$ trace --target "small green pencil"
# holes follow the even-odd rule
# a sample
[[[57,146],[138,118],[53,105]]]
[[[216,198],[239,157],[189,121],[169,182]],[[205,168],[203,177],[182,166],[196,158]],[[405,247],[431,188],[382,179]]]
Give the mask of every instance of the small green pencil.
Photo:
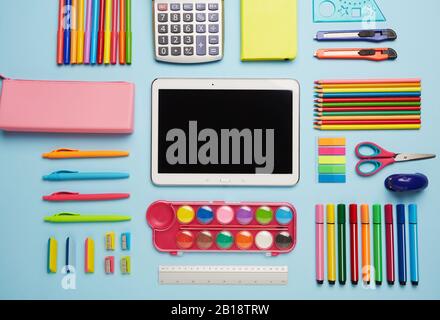
[[[374,275],[375,281],[377,285],[381,285],[383,280],[382,259],[382,233],[381,210],[381,205],[376,203],[373,207],[373,231],[374,265]]]

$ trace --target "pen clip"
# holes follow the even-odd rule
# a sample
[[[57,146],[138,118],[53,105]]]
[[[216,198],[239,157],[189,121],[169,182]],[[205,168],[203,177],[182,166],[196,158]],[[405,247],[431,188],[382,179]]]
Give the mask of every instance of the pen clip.
[[[77,152],[81,150],[66,148],[61,148],[59,149],[58,149],[51,151],[51,153],[64,152]]]
[[[81,215],[77,213],[67,212],[60,212],[62,213],[58,213],[53,215],[54,217],[65,216],[79,216]]]
[[[51,174],[58,174],[65,173],[72,174],[79,173],[79,171],[62,170],[56,171]]]
[[[75,192],[62,191],[60,192],[52,193],[52,196],[65,195],[78,195],[81,193]]]

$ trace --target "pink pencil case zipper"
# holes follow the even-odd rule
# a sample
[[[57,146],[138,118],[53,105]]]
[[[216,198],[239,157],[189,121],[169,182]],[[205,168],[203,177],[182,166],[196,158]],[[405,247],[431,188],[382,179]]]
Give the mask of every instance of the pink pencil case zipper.
[[[133,83],[123,82],[94,82],[72,81],[25,80],[11,79],[0,75],[2,82],[2,89],[0,97],[0,129],[7,131],[24,132],[82,133],[121,134],[128,134],[133,132],[134,114],[134,95],[135,87]]]

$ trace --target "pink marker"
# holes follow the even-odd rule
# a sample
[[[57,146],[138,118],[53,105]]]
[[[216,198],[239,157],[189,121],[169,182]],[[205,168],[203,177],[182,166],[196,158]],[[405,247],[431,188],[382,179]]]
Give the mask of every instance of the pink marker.
[[[84,63],[86,64],[90,64],[91,42],[91,34],[92,14],[92,0],[87,0],[86,15],[86,21],[84,49]]]
[[[316,217],[316,279],[318,284],[324,284],[324,205],[316,205],[315,209]]]

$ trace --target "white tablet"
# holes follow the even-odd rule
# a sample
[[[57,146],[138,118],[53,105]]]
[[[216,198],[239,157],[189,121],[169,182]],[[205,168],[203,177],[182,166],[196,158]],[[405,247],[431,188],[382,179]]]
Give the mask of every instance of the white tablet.
[[[152,181],[158,185],[213,185],[256,186],[293,186],[299,181],[299,85],[297,81],[288,79],[156,79],[152,85]]]

